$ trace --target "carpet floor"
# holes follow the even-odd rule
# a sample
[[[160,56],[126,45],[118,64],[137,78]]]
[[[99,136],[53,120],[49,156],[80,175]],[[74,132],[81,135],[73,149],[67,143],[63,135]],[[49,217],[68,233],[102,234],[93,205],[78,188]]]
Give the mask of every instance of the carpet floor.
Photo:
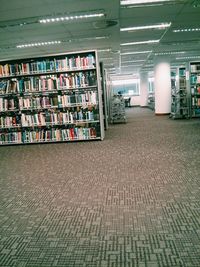
[[[110,125],[104,141],[99,141],[34,145],[6,146],[0,147],[0,267],[200,267],[200,119],[184,120],[172,120],[164,116],[155,116],[151,110],[138,108],[127,108],[127,123]]]

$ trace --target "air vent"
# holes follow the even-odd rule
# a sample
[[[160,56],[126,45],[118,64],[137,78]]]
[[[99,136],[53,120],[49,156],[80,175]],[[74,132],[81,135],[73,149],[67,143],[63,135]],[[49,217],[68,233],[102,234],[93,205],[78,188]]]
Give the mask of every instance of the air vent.
[[[103,29],[115,26],[118,24],[118,21],[114,20],[106,20],[104,21],[98,21],[94,23],[93,24],[94,28],[99,29]]]

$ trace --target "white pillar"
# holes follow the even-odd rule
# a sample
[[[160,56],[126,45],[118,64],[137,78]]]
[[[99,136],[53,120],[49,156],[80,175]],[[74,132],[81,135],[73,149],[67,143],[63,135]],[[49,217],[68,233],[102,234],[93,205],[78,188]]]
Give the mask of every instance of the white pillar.
[[[154,69],[154,73],[155,97],[155,114],[160,115],[165,114],[169,114],[171,111],[171,82],[170,67],[170,63],[164,58],[158,58],[156,61]]]
[[[148,73],[146,72],[141,72],[140,75],[140,106],[142,107],[146,107],[148,104]]]

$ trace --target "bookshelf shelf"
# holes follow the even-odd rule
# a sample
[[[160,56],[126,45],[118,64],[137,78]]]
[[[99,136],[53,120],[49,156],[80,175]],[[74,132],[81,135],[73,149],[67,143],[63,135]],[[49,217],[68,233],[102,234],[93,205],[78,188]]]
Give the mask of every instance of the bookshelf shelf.
[[[6,76],[4,75],[0,76],[0,80],[6,79],[19,78],[32,77],[40,75],[47,75],[62,74],[66,73],[83,72],[89,71],[96,70],[96,68],[87,68],[81,69],[81,68],[79,69],[74,69],[58,71],[54,71],[38,72],[32,72],[24,74],[19,74],[13,75],[11,74]]]
[[[18,59],[0,62],[0,145],[64,142],[83,140],[103,140],[104,136],[104,127],[102,101],[102,95],[99,75],[100,75],[97,53],[96,51],[84,51],[80,52],[52,55],[41,57]]]

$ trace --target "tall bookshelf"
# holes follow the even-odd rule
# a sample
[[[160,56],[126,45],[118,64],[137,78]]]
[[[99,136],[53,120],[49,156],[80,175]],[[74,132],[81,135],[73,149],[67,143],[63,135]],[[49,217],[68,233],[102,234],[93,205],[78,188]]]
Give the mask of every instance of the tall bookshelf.
[[[171,79],[172,93],[172,97],[171,112],[170,117],[174,119],[189,118],[189,106],[187,89],[186,78],[186,67],[179,67],[173,74]]]
[[[103,140],[104,136],[104,129],[102,101],[102,95],[100,81],[100,74],[98,60],[96,51],[84,51],[80,52],[59,54],[43,56],[39,57],[0,61],[0,145],[40,143],[60,142],[86,140]]]
[[[200,117],[200,62],[191,62],[190,64],[189,62],[190,76],[190,87],[191,99],[190,103],[191,107],[191,117]]]
[[[106,131],[108,128],[108,107],[107,90],[106,73],[106,69],[105,71],[103,62],[100,62],[100,69],[101,81],[102,95],[103,109],[104,121],[104,125]]]

